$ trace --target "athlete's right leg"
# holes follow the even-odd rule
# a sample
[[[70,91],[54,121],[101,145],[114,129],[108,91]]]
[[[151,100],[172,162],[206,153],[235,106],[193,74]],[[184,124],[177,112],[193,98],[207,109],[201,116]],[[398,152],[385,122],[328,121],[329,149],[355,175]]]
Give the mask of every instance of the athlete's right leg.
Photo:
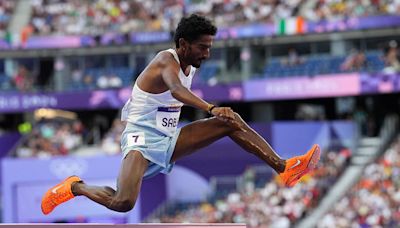
[[[76,181],[65,186],[64,192],[55,188],[64,184],[57,185],[49,190],[48,191],[42,201],[42,207],[43,213],[48,214],[58,205],[66,201],[57,202],[57,198],[60,198],[69,193],[74,194],[68,200],[76,196],[85,196],[93,201],[102,205],[112,210],[120,212],[126,212],[132,209],[134,206],[140,190],[143,176],[148,166],[148,161],[144,158],[140,152],[134,151],[130,151],[123,161],[117,183],[117,189],[116,191],[110,187],[106,186],[101,187],[99,186],[90,186],[81,181]]]

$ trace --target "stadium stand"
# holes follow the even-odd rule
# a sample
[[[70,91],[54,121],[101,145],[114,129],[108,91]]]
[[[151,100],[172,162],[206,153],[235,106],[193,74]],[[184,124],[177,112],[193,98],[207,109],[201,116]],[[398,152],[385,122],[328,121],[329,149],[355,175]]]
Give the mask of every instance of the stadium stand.
[[[16,2],[11,0],[5,0],[0,2],[0,37],[5,37],[6,35],[7,27],[10,21],[13,14],[14,8],[16,4]]]
[[[336,1],[332,0],[326,1],[271,1],[267,0],[253,1],[242,1],[238,0],[222,1],[218,0],[186,1],[184,5],[182,1],[175,0],[161,1],[117,1],[111,0],[91,1],[58,1],[34,0],[32,4],[32,15],[30,23],[33,27],[35,34],[100,34],[108,32],[119,32],[124,33],[132,31],[160,30],[169,31],[174,29],[179,18],[185,14],[200,13],[213,18],[217,26],[223,27],[262,22],[274,22],[282,18],[295,17],[299,16],[309,21],[332,20],[342,19],[348,16],[359,17],[383,14],[395,14],[399,12],[399,3],[395,1],[377,1],[367,0],[358,5],[356,1]]]
[[[98,69],[99,68],[86,69],[84,73],[83,72],[84,77],[80,76],[74,79],[69,86],[69,90],[76,90],[99,89],[103,89],[118,88],[128,86],[132,84],[133,78],[133,74],[134,70],[126,67],[120,67],[122,68]]]
[[[284,64],[284,58],[272,58],[265,67],[264,73],[265,77],[280,77],[303,76],[308,76],[325,75],[342,73],[347,72],[378,72],[383,70],[385,65],[383,61],[382,54],[378,51],[372,51],[364,55],[357,52],[355,53],[351,53],[347,56],[331,56],[322,54],[311,56],[302,56],[305,60],[299,64],[293,65]],[[360,54],[362,59],[360,63],[356,63],[354,59],[358,57]]]
[[[224,223],[239,223],[243,222],[249,225],[249,227],[262,227],[266,226],[275,227],[289,227],[294,224],[316,206],[318,202],[341,174],[350,158],[351,154],[350,150],[344,147],[331,147],[326,150],[319,166],[313,173],[304,178],[302,182],[293,188],[283,188],[277,176],[265,182],[263,186],[256,188],[260,181],[255,177],[250,179],[251,188],[244,188],[243,191],[224,192],[229,193],[222,197],[214,199],[214,201],[204,202],[196,204],[192,203],[177,203],[168,206],[165,212],[161,212],[161,216],[153,215],[157,218],[149,218],[148,222],[182,223],[189,222],[209,223],[213,222]],[[225,191],[223,189],[218,189],[218,194]],[[255,168],[251,168],[244,175],[249,175],[248,172]],[[265,178],[265,176],[260,176],[259,178]]]
[[[68,155],[82,145],[83,141],[83,126],[81,121],[60,119],[46,120],[41,120],[33,127],[32,132],[25,136],[20,146],[17,147],[16,152],[16,156],[19,158],[28,158],[30,157],[47,158],[54,156],[64,156]]]
[[[341,199],[333,207],[320,221],[317,227],[325,228],[332,227],[377,226],[384,227],[396,227],[400,222],[400,217],[398,211],[399,204],[398,181],[398,177],[400,149],[400,136],[397,137],[379,160],[367,166],[364,171],[360,181]]]
[[[170,36],[181,16],[197,13],[210,17],[222,31],[230,33],[229,39],[216,39],[215,44],[215,55],[200,68],[193,83],[199,96],[208,97],[213,89],[219,92],[209,100],[221,106],[231,106],[248,122],[272,123],[271,127],[259,128],[268,131],[279,120],[315,124],[325,121],[345,119],[356,124],[361,136],[381,144],[384,138],[380,134],[386,114],[399,111],[399,77],[400,69],[398,24],[380,28],[330,31],[328,24],[326,30],[312,34],[286,34],[283,28],[289,20],[295,19],[299,25],[304,22],[326,24],[348,20],[382,16],[400,16],[400,1],[356,0],[352,1],[250,0],[151,0],[29,0],[29,5],[24,4],[27,0],[1,0],[0,5],[0,51],[10,55],[0,54],[0,138],[7,133],[19,132],[23,136],[10,151],[0,151],[5,161],[20,162],[29,171],[29,162],[44,164],[51,163],[43,173],[37,173],[44,178],[33,182],[28,174],[26,182],[10,183],[11,178],[2,178],[2,222],[78,222],[135,223],[139,222],[218,223],[222,222],[245,223],[250,227],[300,227],[311,219],[321,220],[316,227],[396,227],[400,221],[398,184],[398,165],[400,136],[394,141],[389,149],[381,147],[377,149],[388,149],[378,162],[374,162],[375,156],[357,148],[325,146],[319,168],[294,188],[284,188],[268,167],[248,162],[241,176],[199,174],[194,171],[197,165],[204,166],[206,160],[199,159],[193,166],[191,181],[200,176],[209,184],[212,191],[205,202],[177,202],[168,200],[171,194],[169,183],[174,183],[174,176],[156,177],[143,194],[153,193],[142,197],[141,211],[135,220],[101,211],[86,202],[81,202],[90,214],[67,214],[75,210],[60,211],[67,216],[46,218],[35,213],[40,200],[37,193],[70,171],[69,164],[82,173],[93,171],[90,165],[103,158],[106,162],[100,165],[108,168],[108,161],[120,156],[120,136],[125,126],[119,119],[120,102],[129,96],[129,89],[144,66],[160,49],[169,47],[171,40],[145,43],[101,42],[101,37],[106,34],[122,34],[125,41],[132,34],[143,32],[166,32]],[[270,96],[251,98],[252,94],[262,93],[267,87],[244,88],[253,81],[297,79],[308,80],[355,75],[359,84],[339,83],[335,91],[347,86],[352,89],[350,94],[322,93],[311,94],[309,85],[298,97]],[[69,48],[25,48],[27,39],[49,37],[45,42],[54,42],[61,36],[80,38],[91,35],[98,44]],[[43,105],[61,107],[75,113],[77,117],[66,119],[62,117],[35,120],[31,106],[40,107],[42,97],[53,101]],[[235,29],[265,23],[279,27],[279,32],[267,37],[246,37],[235,40]],[[184,106],[183,119],[195,120],[208,115]],[[21,45],[6,46],[19,41],[9,28],[19,24]],[[356,174],[344,177],[351,166],[361,173],[365,165],[364,174],[359,182]],[[110,183],[111,176],[95,176],[89,178],[100,183]],[[296,141],[308,142],[303,136],[317,134],[314,128],[303,135],[298,133]],[[273,145],[277,143],[277,136],[265,134]],[[58,165],[64,168],[61,174],[51,169]],[[224,85],[228,88],[228,98],[222,97]],[[322,84],[337,85],[333,79]],[[231,82],[239,84],[233,90],[229,86]],[[13,204],[27,201],[27,207]],[[64,97],[71,104],[65,108]],[[334,208],[327,210],[325,201]],[[338,184],[347,187],[337,191]],[[338,194],[332,196],[330,189],[334,189]],[[27,191],[30,197],[22,198]],[[6,183],[12,186],[8,192]],[[186,189],[178,193],[185,195]],[[24,21],[20,14],[26,14]],[[82,94],[75,97],[69,94]],[[286,129],[285,134],[293,133]]]

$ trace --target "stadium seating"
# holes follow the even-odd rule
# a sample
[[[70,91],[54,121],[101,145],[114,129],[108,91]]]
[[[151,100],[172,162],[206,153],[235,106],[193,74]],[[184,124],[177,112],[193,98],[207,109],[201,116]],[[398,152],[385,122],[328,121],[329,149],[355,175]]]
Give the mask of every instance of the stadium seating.
[[[287,66],[282,63],[282,58],[273,58],[269,60],[264,69],[264,76],[268,78],[275,77],[307,76],[312,76],[328,74],[334,74],[348,72],[341,69],[341,66],[345,60],[347,56],[331,56],[324,54],[319,54],[321,55],[304,56],[305,60],[303,63],[298,64],[294,66]],[[366,64],[359,71],[373,72],[377,72],[381,71],[384,67],[384,63],[381,58],[381,54],[377,51],[371,51],[366,54]]]
[[[1,74],[0,72],[0,88],[2,91],[6,91],[12,89],[12,87],[10,77],[9,77],[4,74]]]
[[[117,88],[131,85],[134,80],[133,75],[134,77],[134,69],[126,67],[120,67],[118,68],[94,68],[86,69],[81,80],[77,81],[72,81],[67,87],[68,90],[79,90],[98,89]],[[107,84],[101,84],[101,82],[99,86],[99,81],[101,77],[117,77],[119,82],[116,84],[111,83]]]
[[[261,0],[198,0],[194,1],[170,0],[145,1],[141,0],[30,0],[26,10],[27,20],[20,20],[21,38],[9,32],[19,15],[21,6],[26,1],[0,0],[0,37],[6,54],[0,57],[7,60],[0,63],[0,88],[5,112],[0,115],[0,123],[10,122],[10,128],[15,128],[23,120],[32,125],[31,133],[24,136],[10,154],[23,161],[54,157],[116,155],[120,153],[120,139],[124,126],[118,118],[111,124],[111,119],[115,117],[119,107],[81,106],[75,110],[79,118],[72,120],[33,121],[34,115],[24,105],[16,111],[7,105],[8,94],[45,94],[52,95],[55,89],[96,94],[110,94],[117,91],[94,92],[89,90],[131,87],[137,75],[161,46],[168,46],[167,42],[139,44],[110,42],[110,47],[101,41],[102,35],[118,33],[125,40],[132,34],[143,32],[166,31],[167,40],[182,16],[194,13],[200,13],[212,19],[221,31],[228,31],[227,37],[234,37],[239,26],[261,23],[276,25],[286,19],[292,19],[299,16],[311,24],[336,22],[351,16],[361,21],[364,16],[400,15],[400,1],[363,0],[361,5],[358,1],[316,0],[312,1],[286,0],[279,1]],[[309,39],[301,40],[302,35],[281,37],[273,35],[266,37],[239,37],[233,41],[223,38],[216,41],[217,56],[205,62],[197,72],[193,85],[204,84],[211,86],[221,82],[232,82],[239,79],[309,77],[357,72],[362,73],[384,72],[389,64],[386,47],[381,46],[399,39],[396,28],[385,27],[381,28],[372,27],[371,31],[347,31],[338,39],[346,46],[364,48],[362,64],[356,66],[352,65],[353,50],[337,50],[341,55],[331,55],[334,39],[328,27],[322,35],[314,33],[305,37],[318,37],[322,43],[313,44]],[[205,202],[169,202],[159,216],[149,218],[147,222],[202,223],[247,223],[248,227],[292,227],[317,207],[329,188],[334,185],[347,165],[351,151],[345,148],[338,149],[324,148],[323,156],[319,167],[293,188],[285,188],[268,165],[250,167],[241,176],[227,179],[215,176],[210,180],[212,192]],[[312,100],[302,96],[300,101],[292,101],[287,98],[247,100],[247,90],[231,90],[230,95],[244,100],[215,101],[204,96],[206,100],[222,106],[228,106],[239,112],[246,121],[303,120],[295,113],[303,107],[315,107],[325,114],[320,119],[344,118],[358,123],[372,135],[379,127],[381,118],[386,112],[398,110],[396,94],[390,93],[397,90],[397,78],[386,83],[385,78],[371,74],[371,78],[382,80],[371,85],[371,95],[366,88],[368,97],[360,92],[349,97],[322,96],[314,95]],[[399,164],[400,144],[398,139],[382,160],[369,166],[359,184],[322,219],[320,227],[396,227],[400,223]],[[51,49],[24,46],[28,35],[38,45],[40,39],[55,41],[54,36],[63,36],[71,38],[71,43],[78,43],[83,36],[94,39],[93,45]],[[275,42],[284,47],[291,45],[309,50],[312,54],[297,56],[302,60],[291,63],[281,50],[274,49]],[[183,112],[182,118],[190,120],[206,116],[206,112],[196,111]],[[27,88],[17,84],[18,68],[26,68],[22,79],[28,78]],[[398,56],[394,55],[396,67],[389,76],[397,77],[400,67]],[[142,204],[141,209],[147,213],[155,208],[162,199],[152,205]],[[50,219],[45,221],[30,220],[13,222],[44,222],[55,221]],[[383,30],[388,36],[370,34]],[[3,212],[16,211],[3,206]],[[13,42],[21,42],[21,46],[12,46]],[[11,199],[10,195],[4,195],[2,200]],[[398,54],[397,42],[392,48]],[[127,89],[122,89],[120,93],[129,94]],[[119,51],[120,59],[112,57]],[[25,35],[25,28],[33,32]],[[270,135],[275,144],[276,136]],[[393,102],[381,102],[385,98]],[[91,217],[83,213],[81,218]],[[21,202],[17,199],[12,198],[12,202]],[[21,218],[20,214],[9,217]],[[15,51],[15,55],[5,56]],[[300,134],[298,140],[304,142]],[[353,113],[358,110],[359,117]],[[363,37],[364,32],[370,35]]]
[[[351,154],[350,150],[344,147],[340,148],[327,148],[317,169],[311,174],[304,177],[302,182],[291,188],[283,188],[277,176],[266,180],[264,175],[253,175],[250,179],[253,183],[253,189],[245,188],[240,191],[230,191],[230,184],[226,190],[218,189],[218,197],[211,197],[209,202],[201,202],[197,204],[191,203],[183,203],[169,204],[165,211],[160,213],[162,215],[149,218],[149,222],[175,222],[180,223],[188,221],[193,222],[218,222],[222,223],[239,222],[244,222],[250,227],[260,227],[264,226],[277,227],[288,227],[294,224],[318,204],[318,202],[324,195],[329,187],[334,183],[346,166]],[[229,193],[222,196],[221,192]],[[259,166],[250,169],[259,169]],[[260,183],[265,183],[261,186],[260,187]],[[242,178],[245,178],[246,172]],[[258,172],[254,170],[254,174]]]
[[[353,1],[297,1],[293,3],[289,0],[274,2],[260,0],[254,1],[247,1],[233,0],[229,1],[211,0],[189,1],[182,2],[177,0],[148,2],[136,0],[132,1],[123,0],[119,1],[108,0],[96,1],[64,1],[60,0],[48,1],[38,0],[32,2],[32,15],[30,23],[34,28],[34,33],[42,35],[53,34],[99,34],[112,31],[124,33],[134,31],[153,31],[157,30],[170,31],[176,27],[179,18],[185,14],[200,13],[213,19],[218,27],[241,25],[248,23],[267,22],[272,23],[282,18],[301,16],[307,21],[334,20],[345,18],[345,14],[357,17],[384,14],[395,14],[400,3],[396,1],[377,1],[367,0],[355,7]]]
[[[16,3],[16,1],[10,0],[2,0],[0,3],[0,38],[6,36],[6,32],[14,10]]]
[[[400,139],[399,135],[380,160],[367,166],[361,179],[346,196],[336,203],[330,212],[323,217],[320,221],[318,227],[397,227],[400,222],[400,215],[398,209],[400,202],[398,187],[399,185],[399,171],[400,166],[398,161],[400,157]]]

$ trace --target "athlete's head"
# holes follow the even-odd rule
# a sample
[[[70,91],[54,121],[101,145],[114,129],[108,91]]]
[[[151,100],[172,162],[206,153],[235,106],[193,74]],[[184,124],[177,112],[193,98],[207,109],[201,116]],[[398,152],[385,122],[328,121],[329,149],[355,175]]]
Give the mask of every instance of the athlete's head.
[[[203,60],[209,58],[210,54],[210,50],[213,40],[213,38],[217,32],[217,28],[211,22],[211,21],[202,16],[194,14],[188,17],[184,17],[181,19],[175,32],[174,39],[176,47],[183,55],[184,61],[193,66],[199,68]]]

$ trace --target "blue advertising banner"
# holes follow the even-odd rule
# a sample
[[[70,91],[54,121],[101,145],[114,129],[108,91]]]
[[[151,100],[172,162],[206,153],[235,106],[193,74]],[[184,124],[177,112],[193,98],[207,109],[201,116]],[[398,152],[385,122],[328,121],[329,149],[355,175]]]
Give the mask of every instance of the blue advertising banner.
[[[360,74],[361,94],[367,94],[388,93],[399,92],[400,90],[400,75],[398,74],[386,74],[382,73],[370,74],[361,73],[363,74]]]
[[[314,77],[284,77],[276,79],[266,79],[243,82],[245,95],[244,97],[246,101],[259,100],[275,100],[294,99],[320,97],[330,97],[349,96],[360,95],[360,77],[358,73],[352,73],[348,74],[342,74],[322,75]]]
[[[100,156],[88,158],[87,157],[55,157],[51,159],[14,159],[10,158],[2,159],[1,167],[2,171],[2,194],[3,222],[7,223],[16,222],[22,223],[35,222],[47,222],[61,220],[73,221],[84,215],[86,217],[108,217],[116,219],[128,216],[126,221],[133,222],[140,222],[140,202],[137,203],[137,207],[127,215],[111,211],[104,207],[90,202],[90,200],[84,198],[78,197],[72,202],[68,202],[62,207],[57,208],[49,216],[44,216],[41,211],[40,206],[41,198],[46,190],[63,179],[71,175],[79,175],[83,177],[92,184],[115,186],[115,178],[119,170],[119,166],[121,158],[118,156]],[[112,222],[112,219],[107,222]]]
[[[125,88],[110,90],[104,90],[72,92],[40,93],[28,93],[8,92],[0,93],[0,113],[7,113],[31,111],[40,108],[50,108],[74,110],[84,109],[87,110],[103,108],[112,108],[117,109],[121,108],[129,98],[131,94],[131,90],[130,86]],[[212,87],[204,86],[194,86],[193,91],[199,96],[207,100],[214,101],[226,101],[230,100],[235,101],[243,100],[243,90],[241,84],[232,84],[230,85],[217,85]]]
[[[342,74],[323,75],[312,77],[303,76],[299,77],[265,79],[245,81],[243,83],[221,84],[214,86],[197,85],[192,87],[192,91],[197,95],[205,100],[218,102],[235,101],[280,100],[295,99],[302,99],[320,97],[329,97],[352,96],[367,94],[391,93],[400,92],[400,74],[390,74],[376,73],[372,74],[360,73],[346,73]],[[0,113],[13,113],[31,111],[40,108],[50,108],[74,110],[84,109],[89,110],[104,108],[118,109],[122,107],[129,98],[131,94],[131,87],[121,88],[122,89],[72,92],[36,93],[28,93],[8,92],[0,93]]]

